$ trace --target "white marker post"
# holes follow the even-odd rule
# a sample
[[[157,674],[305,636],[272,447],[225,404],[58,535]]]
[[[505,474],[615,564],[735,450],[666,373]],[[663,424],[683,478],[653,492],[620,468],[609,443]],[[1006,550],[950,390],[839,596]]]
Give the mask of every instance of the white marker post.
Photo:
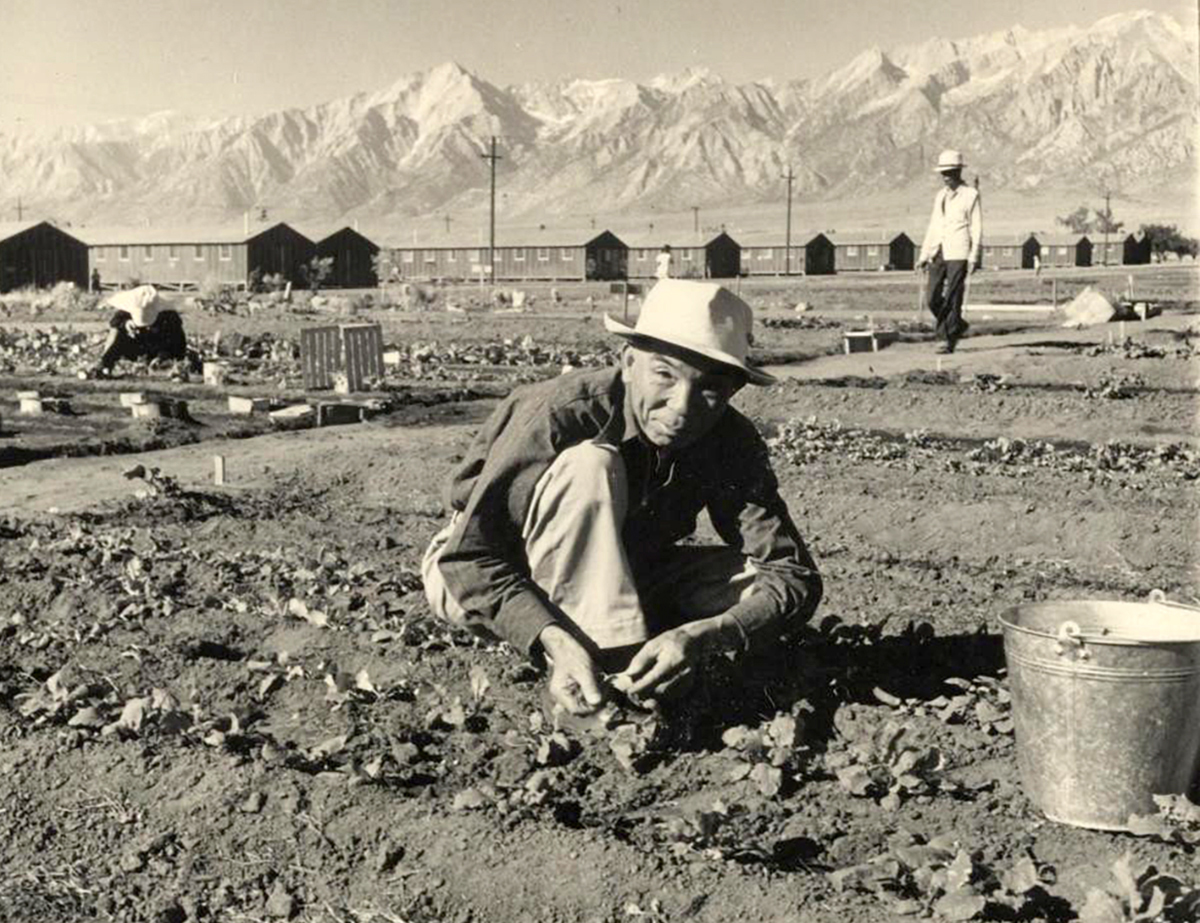
[[[225,486],[225,458],[221,455],[213,455],[214,469],[213,477],[215,486]]]

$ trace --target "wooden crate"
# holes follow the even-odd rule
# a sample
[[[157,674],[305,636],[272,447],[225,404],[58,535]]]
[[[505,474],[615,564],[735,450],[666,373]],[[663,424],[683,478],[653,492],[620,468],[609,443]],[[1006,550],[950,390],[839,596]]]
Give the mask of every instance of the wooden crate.
[[[345,393],[365,390],[368,380],[384,376],[384,370],[381,326],[377,324],[352,324],[348,325],[304,328],[301,332],[301,360],[306,391],[334,388],[336,375],[345,374]]]
[[[366,380],[382,377],[384,372],[381,325],[377,324],[356,324],[341,326],[342,350],[343,362],[350,392],[363,391]]]
[[[333,384],[333,375],[340,369],[340,332],[337,326],[306,327],[301,330],[301,358],[304,386],[306,390],[329,389]]]

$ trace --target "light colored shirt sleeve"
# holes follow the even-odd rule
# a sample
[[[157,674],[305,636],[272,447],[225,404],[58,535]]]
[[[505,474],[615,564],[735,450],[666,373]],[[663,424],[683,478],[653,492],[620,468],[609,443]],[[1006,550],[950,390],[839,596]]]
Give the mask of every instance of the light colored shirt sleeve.
[[[938,192],[935,196],[930,219],[920,253],[919,262],[927,262],[931,260],[940,242],[941,232],[941,212],[939,207],[945,190]]]
[[[972,206],[970,221],[970,238],[971,242],[968,260],[969,267],[977,264],[982,244],[982,210],[981,199],[977,193]]]

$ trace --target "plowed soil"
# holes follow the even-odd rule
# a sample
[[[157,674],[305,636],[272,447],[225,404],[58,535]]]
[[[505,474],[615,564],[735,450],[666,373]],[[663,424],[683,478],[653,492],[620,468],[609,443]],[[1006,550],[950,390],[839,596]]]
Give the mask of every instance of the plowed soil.
[[[913,914],[940,919],[1076,919],[1121,856],[1200,887],[1194,845],[1052,824],[1026,796],[1017,767],[999,617],[1013,605],[1051,599],[1143,599],[1155,588],[1180,601],[1200,600],[1196,547],[1200,459],[1194,358],[1131,359],[1106,350],[1108,329],[1069,333],[1050,327],[972,337],[939,368],[929,341],[900,342],[877,354],[837,355],[839,329],[771,331],[770,346],[818,357],[783,369],[787,382],[736,399],[776,442],[776,465],[784,495],[827,580],[820,614],[771,653],[712,667],[692,714],[627,767],[603,730],[554,730],[543,711],[542,677],[513,652],[435,623],[421,594],[419,559],[444,518],[441,485],[507,381],[410,383],[389,411],[364,424],[283,432],[231,421],[196,392],[200,436],[167,437],[159,449],[132,443],[79,457],[11,458],[0,476],[0,921],[250,921],[829,921],[871,923]],[[913,842],[936,839],[970,856],[972,888],[987,901],[969,916],[938,900],[936,885],[903,894],[836,874]],[[846,755],[890,721],[938,764],[888,800],[885,787],[858,794],[838,776]],[[726,731],[766,726],[780,714],[797,717],[799,731],[778,756],[779,785],[761,785]],[[113,415],[99,442],[121,439],[111,386],[43,376],[36,381],[101,394],[86,420]],[[1138,341],[1188,344],[1193,317],[1176,313],[1137,328]],[[1040,883],[1018,897],[995,884],[1024,857],[1034,857]],[[0,445],[16,446],[36,428],[7,405]],[[123,475],[135,462],[162,472],[156,489]],[[1105,396],[1101,381],[1139,374],[1123,396]],[[226,457],[227,486],[212,486],[212,454]],[[593,322],[564,341],[603,341]]]

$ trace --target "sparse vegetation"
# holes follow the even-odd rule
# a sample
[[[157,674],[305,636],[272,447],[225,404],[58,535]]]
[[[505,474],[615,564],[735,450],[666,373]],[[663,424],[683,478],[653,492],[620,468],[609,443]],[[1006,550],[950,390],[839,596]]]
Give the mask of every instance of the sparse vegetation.
[[[334,257],[314,257],[306,263],[301,265],[300,272],[302,279],[308,286],[311,294],[316,295],[324,283],[332,274],[334,265]]]
[[[912,323],[893,353],[832,356],[865,303],[912,305],[873,273],[871,280],[770,280],[742,289],[769,319],[792,320],[797,299],[817,305],[802,323],[756,324],[757,349],[815,355],[812,376],[738,394],[738,406],[770,433],[778,480],[827,581],[822,611],[779,642],[711,663],[693,709],[640,709],[614,695],[601,720],[577,725],[545,706],[543,672],[508,649],[432,619],[423,596],[420,554],[445,520],[440,486],[493,400],[521,382],[612,363],[615,352],[598,319],[621,305],[600,286],[530,287],[536,306],[526,315],[494,313],[487,290],[439,285],[435,307],[398,314],[362,300],[361,309],[384,325],[388,356],[374,424],[303,433],[305,451],[279,452],[288,437],[262,417],[230,418],[223,388],[170,380],[169,368],[129,367],[123,384],[74,378],[104,332],[67,328],[92,309],[47,307],[51,320],[30,327],[25,300],[8,302],[23,323],[0,329],[0,375],[15,386],[70,394],[80,415],[44,421],[3,412],[0,453],[27,449],[39,431],[63,453],[134,452],[237,433],[211,450],[229,455],[228,486],[214,488],[208,450],[69,462],[72,478],[39,482],[40,466],[6,454],[0,534],[0,855],[12,872],[0,886],[0,919],[435,921],[490,917],[574,920],[722,920],[734,916],[867,923],[890,919],[1181,923],[1196,917],[1196,806],[1176,795],[1131,824],[1138,839],[1050,824],[1030,802],[1017,772],[1014,710],[995,615],[1027,601],[1090,597],[1138,599],[1156,585],[1180,600],[1195,594],[1192,537],[1198,475],[1188,316],[1154,319],[1126,343],[1048,327],[935,372],[925,327]],[[226,364],[233,390],[287,400],[299,397],[296,325],[316,321],[293,305],[239,293],[226,314],[185,307],[189,338]],[[115,394],[128,388],[186,396],[201,427],[139,427],[136,443]],[[1147,267],[1145,287],[1183,268]],[[594,894],[558,882],[603,881]],[[341,319],[341,298],[315,309]],[[695,540],[715,540],[703,517]]]

